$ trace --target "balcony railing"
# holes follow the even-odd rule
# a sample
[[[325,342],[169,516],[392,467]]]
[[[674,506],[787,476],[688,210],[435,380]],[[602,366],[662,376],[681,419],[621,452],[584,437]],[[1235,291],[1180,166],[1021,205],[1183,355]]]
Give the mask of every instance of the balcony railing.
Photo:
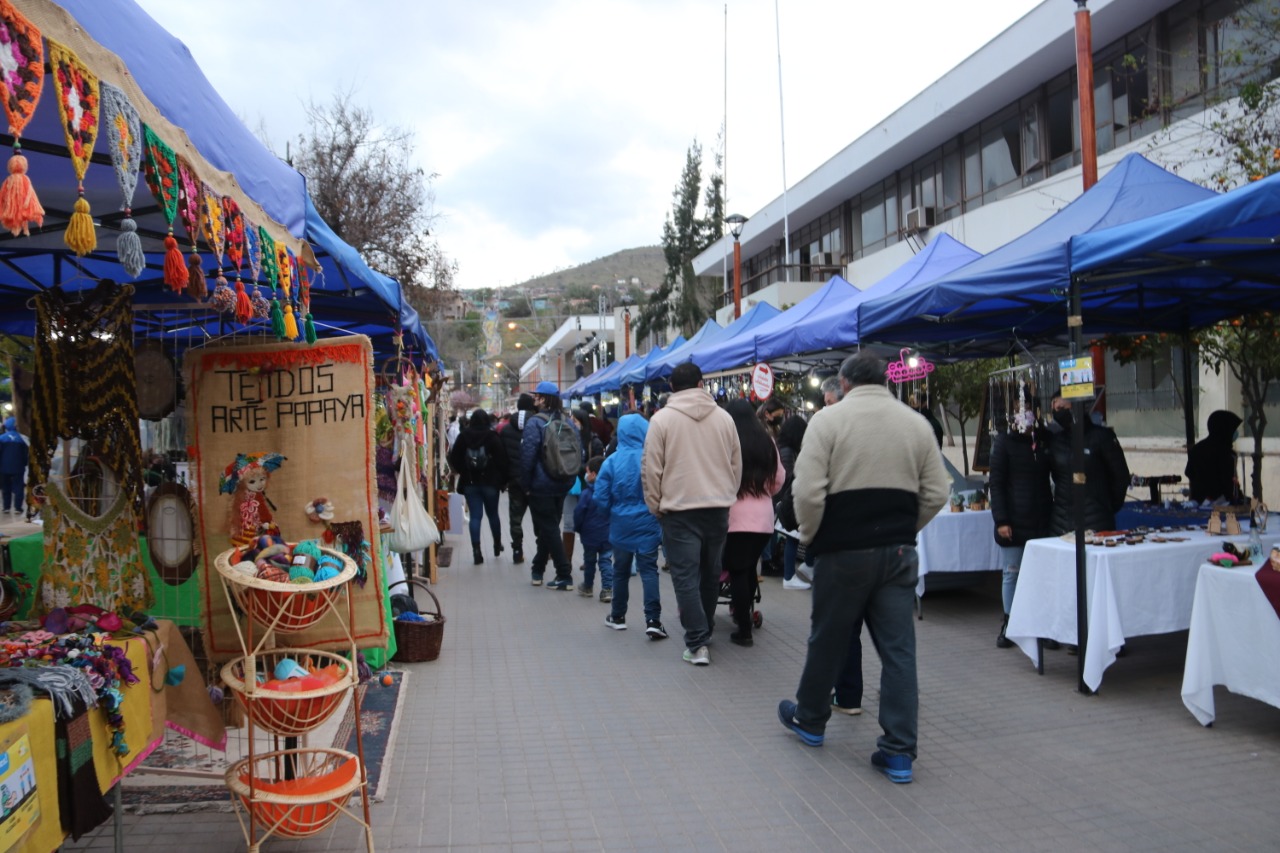
[[[780,264],[769,267],[754,275],[744,277],[741,296],[744,298],[773,284],[787,280],[787,271],[791,270],[791,281],[813,281],[826,282],[834,275],[844,275],[845,267],[841,264],[825,264],[811,263],[790,265]],[[733,274],[730,269],[722,302],[725,306],[733,304],[732,278]]]

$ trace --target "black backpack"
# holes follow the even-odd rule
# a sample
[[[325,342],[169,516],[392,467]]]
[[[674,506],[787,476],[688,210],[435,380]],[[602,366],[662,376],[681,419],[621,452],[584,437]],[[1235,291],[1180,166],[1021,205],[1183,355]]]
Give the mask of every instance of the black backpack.
[[[488,461],[488,454],[483,444],[476,446],[467,448],[465,454],[465,462],[468,473],[474,478],[483,474],[487,467]]]
[[[558,414],[548,419],[544,427],[542,439],[542,464],[548,476],[556,480],[570,480],[580,475],[583,470],[583,450],[580,438],[574,429],[561,415]]]

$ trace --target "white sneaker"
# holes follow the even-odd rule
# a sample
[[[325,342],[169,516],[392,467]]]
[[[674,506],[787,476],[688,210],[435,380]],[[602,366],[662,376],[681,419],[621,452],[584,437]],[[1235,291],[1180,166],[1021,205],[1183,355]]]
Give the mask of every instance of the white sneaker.
[[[695,650],[688,650],[687,648],[683,654],[683,660],[696,666],[705,666],[711,663],[708,646],[702,646]]]
[[[784,589],[791,590],[807,590],[811,588],[811,584],[804,581],[798,575],[789,580],[784,580],[782,585]]]

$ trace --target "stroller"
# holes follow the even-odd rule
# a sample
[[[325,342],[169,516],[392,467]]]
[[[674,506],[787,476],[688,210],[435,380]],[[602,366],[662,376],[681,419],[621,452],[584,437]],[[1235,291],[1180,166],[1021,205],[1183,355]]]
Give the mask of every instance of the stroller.
[[[717,606],[723,605],[729,608],[730,616],[733,616],[731,597],[730,580],[728,570],[722,569],[720,577],[717,600]],[[753,608],[751,621],[754,628],[761,628],[763,621],[763,613],[757,608]],[[757,582],[754,597],[754,603],[759,604],[762,600],[760,584]]]

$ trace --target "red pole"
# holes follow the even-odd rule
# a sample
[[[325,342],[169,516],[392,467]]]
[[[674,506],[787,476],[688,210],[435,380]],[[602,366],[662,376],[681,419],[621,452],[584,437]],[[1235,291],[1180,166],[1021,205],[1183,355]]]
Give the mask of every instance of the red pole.
[[[1075,18],[1076,52],[1081,139],[1082,177],[1083,189],[1087,192],[1097,181],[1097,155],[1093,68],[1092,61],[1091,16],[1086,6],[1087,0],[1077,0]],[[1096,384],[1105,389],[1105,350],[1096,345],[1091,348]],[[1105,390],[1103,395],[1097,399],[1096,410],[1105,418],[1106,412]]]
[[[628,309],[623,314],[624,348],[624,358],[629,358],[631,351],[630,326],[630,314]]]
[[[1097,158],[1091,35],[1091,17],[1086,5],[1088,0],[1076,0],[1077,6],[1075,18],[1076,52],[1080,122],[1083,188],[1087,191],[1097,182]]]
[[[741,316],[741,251],[740,242],[735,236],[734,245],[734,282],[733,286],[734,314],[735,320]]]

